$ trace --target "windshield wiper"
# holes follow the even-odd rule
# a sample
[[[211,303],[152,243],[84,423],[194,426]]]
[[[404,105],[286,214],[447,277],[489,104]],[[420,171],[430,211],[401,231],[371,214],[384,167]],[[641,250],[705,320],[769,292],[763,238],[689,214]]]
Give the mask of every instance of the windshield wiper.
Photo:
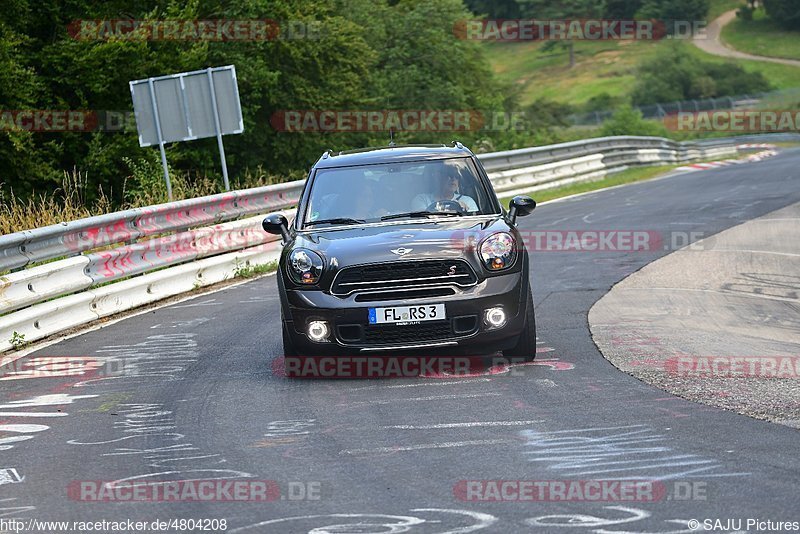
[[[459,212],[455,211],[415,211],[413,212],[401,213],[386,215],[381,217],[381,221],[389,220],[394,219],[406,217],[427,217],[441,215],[445,215],[462,216],[463,214]]]
[[[351,218],[341,217],[336,218],[323,219],[305,222],[308,226],[320,224],[361,224],[367,222],[364,220]]]

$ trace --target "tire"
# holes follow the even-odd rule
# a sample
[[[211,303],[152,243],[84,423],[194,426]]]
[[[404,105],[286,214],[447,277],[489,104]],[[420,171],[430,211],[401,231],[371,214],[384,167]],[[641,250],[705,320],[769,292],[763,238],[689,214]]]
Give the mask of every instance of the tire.
[[[282,334],[283,354],[284,357],[295,357],[299,356],[290,335],[287,324],[283,317],[281,313]]]
[[[533,300],[530,285],[527,292],[527,297],[525,321],[522,332],[520,334],[514,347],[503,351],[504,357],[512,361],[521,359],[526,362],[530,362],[534,360],[536,355],[536,331]]]

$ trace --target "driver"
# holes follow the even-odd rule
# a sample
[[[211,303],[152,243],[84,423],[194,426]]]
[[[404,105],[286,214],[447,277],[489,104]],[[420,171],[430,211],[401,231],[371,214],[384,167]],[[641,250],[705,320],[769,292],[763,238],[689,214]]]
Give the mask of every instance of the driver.
[[[466,212],[477,212],[478,208],[477,203],[471,197],[458,193],[459,183],[457,170],[447,165],[440,165],[433,168],[433,183],[434,191],[430,193],[421,193],[415,196],[412,201],[412,210],[417,211],[425,211],[433,204],[439,201],[456,201]]]

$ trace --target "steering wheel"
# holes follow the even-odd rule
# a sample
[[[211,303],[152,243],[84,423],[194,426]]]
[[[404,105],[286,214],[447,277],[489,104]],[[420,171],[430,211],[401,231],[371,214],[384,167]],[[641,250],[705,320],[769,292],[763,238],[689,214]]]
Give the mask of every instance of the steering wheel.
[[[430,203],[426,209],[428,211],[435,211],[442,212],[455,211],[459,213],[465,213],[466,211],[459,202],[452,200],[440,200]]]

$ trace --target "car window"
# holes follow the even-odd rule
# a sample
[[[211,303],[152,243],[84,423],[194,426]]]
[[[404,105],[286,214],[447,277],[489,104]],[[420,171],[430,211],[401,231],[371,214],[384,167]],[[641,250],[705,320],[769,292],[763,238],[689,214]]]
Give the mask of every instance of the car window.
[[[348,218],[369,221],[378,221],[384,216],[411,212],[437,209],[437,202],[448,199],[459,204],[461,213],[470,214],[494,213],[494,209],[477,174],[473,163],[468,157],[451,159],[358,166],[317,170],[313,180],[304,222],[322,221],[327,219]]]

